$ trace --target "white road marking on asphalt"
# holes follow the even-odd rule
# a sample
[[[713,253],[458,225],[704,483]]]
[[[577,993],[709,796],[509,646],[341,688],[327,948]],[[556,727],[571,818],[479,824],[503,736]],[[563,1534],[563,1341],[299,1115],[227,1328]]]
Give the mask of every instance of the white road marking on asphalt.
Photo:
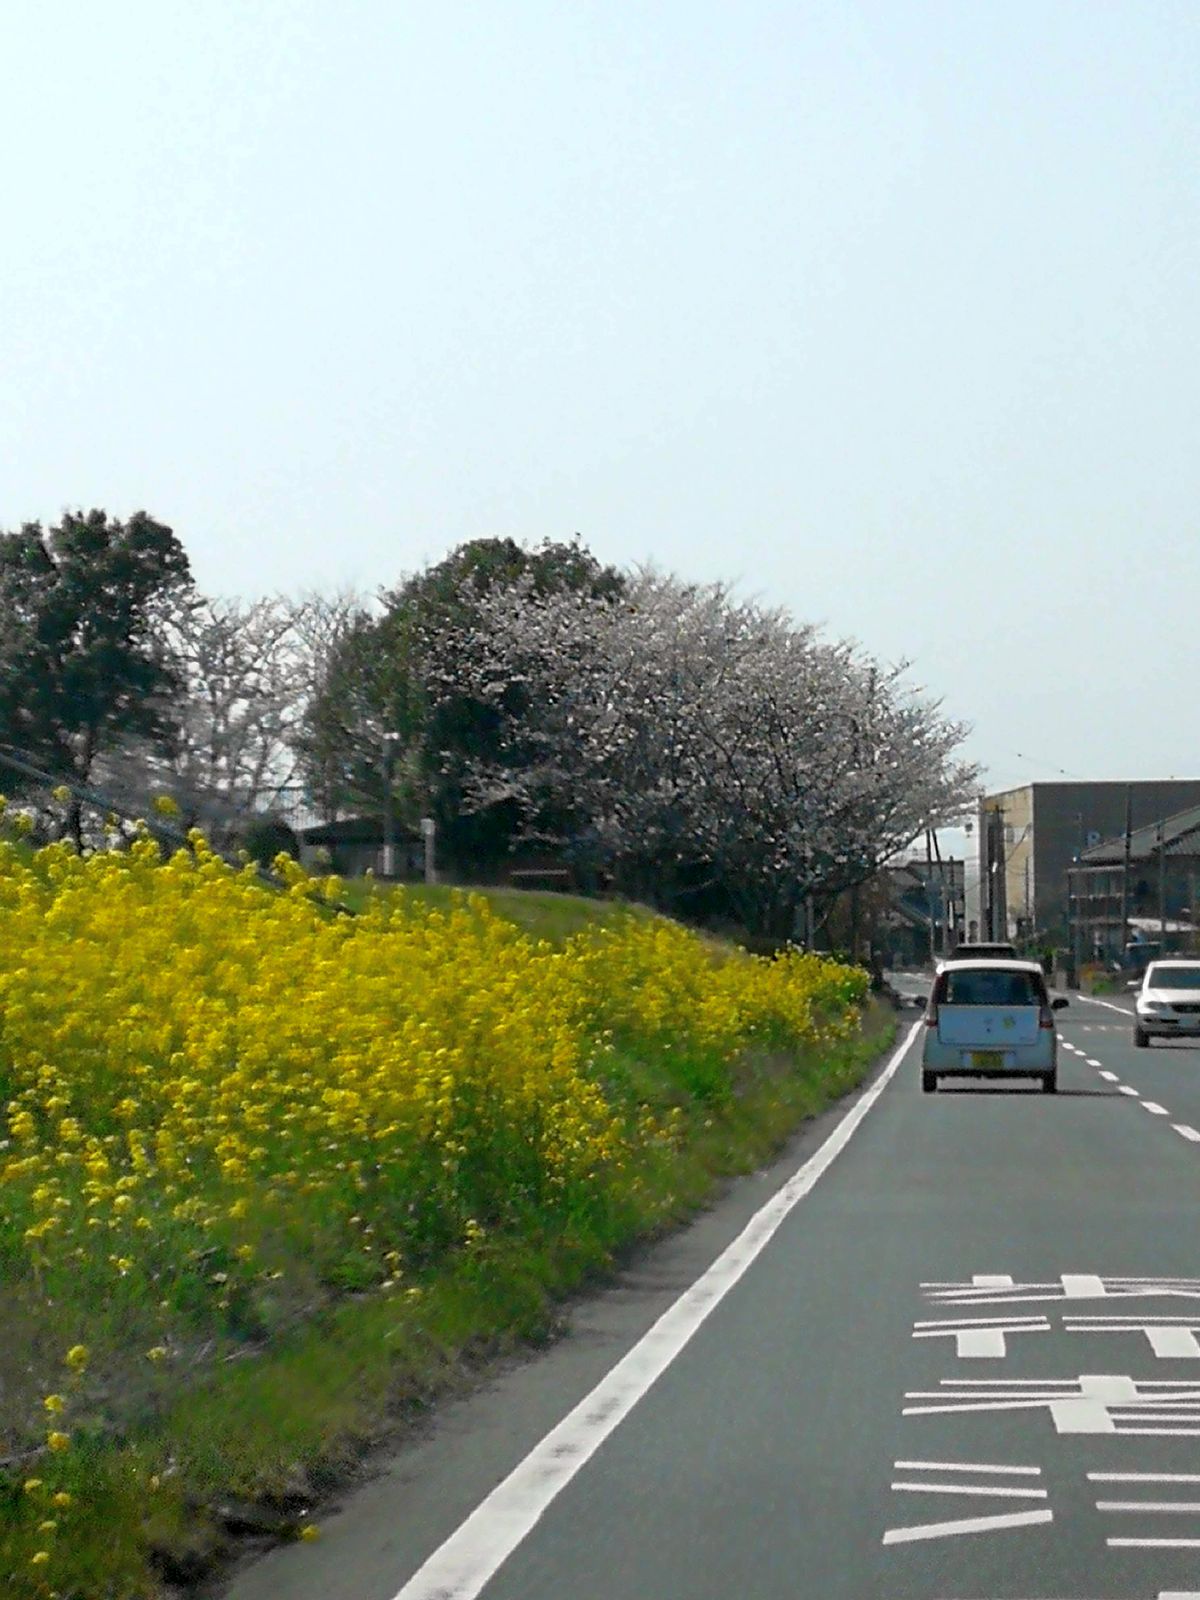
[[[1123,1084],[1119,1086],[1119,1092],[1128,1096],[1139,1097],[1139,1091],[1128,1085]]]
[[[1099,1069],[1103,1065],[1098,1059],[1092,1058],[1086,1058],[1087,1064]]]
[[[1155,1502],[1133,1501],[1096,1501],[1096,1510],[1119,1513],[1132,1512],[1144,1512],[1174,1514],[1179,1513],[1193,1514],[1200,1511],[1200,1502]]]
[[[942,1484],[911,1482],[893,1482],[890,1487],[895,1492],[935,1493],[974,1496],[1036,1499],[1043,1500],[1048,1499],[1048,1490],[967,1484]]]
[[[956,1341],[956,1355],[963,1359],[1000,1359],[1007,1355],[1006,1334],[1028,1332],[1050,1332],[1050,1324],[1044,1316],[1028,1317],[952,1319],[940,1321],[920,1321],[914,1324],[913,1339],[954,1337]]]
[[[1100,1076],[1107,1081],[1114,1083],[1119,1082],[1118,1074],[1108,1070],[1100,1070]]]
[[[1166,1316],[1154,1317],[1068,1317],[1063,1320],[1066,1331],[1088,1333],[1119,1332],[1141,1332],[1145,1335],[1155,1355],[1161,1359],[1200,1359],[1200,1346],[1194,1332],[1200,1328],[1200,1322],[1190,1323]]]
[[[1183,1137],[1192,1142],[1200,1142],[1200,1133],[1194,1128],[1188,1125],[1173,1124],[1173,1129]]]
[[[474,1600],[509,1555],[519,1546],[557,1496],[675,1359],[714,1309],[754,1262],[801,1199],[807,1195],[844,1148],[891,1081],[924,1026],[923,1019],[915,1022],[872,1086],[847,1112],[823,1143],[758,1211],[729,1246],[674,1302],[607,1374],[523,1459],[398,1590],[393,1600]]]
[[[1038,1510],[959,1520],[887,1530],[883,1537],[883,1544],[888,1545],[1023,1527],[1053,1522],[1053,1512],[1048,1509]]]
[[[1200,1548],[1200,1539],[1124,1538],[1108,1538],[1105,1543],[1112,1548],[1169,1548],[1173,1549]]]
[[[1026,1380],[943,1379],[937,1391],[906,1391],[905,1400],[938,1402],[902,1407],[903,1416],[945,1415],[1045,1409],[1058,1435],[1126,1435],[1140,1437],[1200,1437],[1200,1383],[1178,1380],[1135,1380],[1126,1375],[1082,1374],[1076,1379]],[[1142,1422],[1176,1426],[1139,1428],[1133,1424]]]
[[[1144,1110],[1151,1114],[1158,1115],[1169,1115],[1166,1109],[1156,1102],[1142,1101],[1142,1105]]]
[[[1062,1275],[1063,1288],[1052,1282],[1031,1282],[1011,1285],[1012,1292],[1007,1294],[1003,1288],[990,1295],[977,1283],[933,1281],[920,1283],[926,1299],[942,1305],[983,1306],[995,1305],[1000,1306],[1054,1302],[1067,1298],[1065,1284],[1069,1276],[1077,1286],[1084,1281],[1084,1275]],[[1099,1278],[1089,1275],[1090,1280],[1100,1286],[1091,1297],[1103,1299],[1166,1298],[1200,1299],[1200,1278],[1157,1277],[1153,1278],[1116,1277]],[[1073,1297],[1079,1297],[1078,1287]]]
[[[1062,1274],[1061,1279],[1065,1299],[1089,1299],[1106,1296],[1104,1281],[1096,1274]]]
[[[1092,1482],[1132,1483],[1136,1482],[1157,1483],[1200,1483],[1200,1474],[1173,1473],[1111,1472],[1087,1472],[1087,1479]]]
[[[1092,1004],[1100,1006],[1115,1012],[1132,1022],[1134,1013],[1128,1009],[1094,997],[1080,994],[1078,998]]]
[[[1014,1465],[1001,1465],[990,1463],[955,1463],[908,1460],[899,1460],[894,1462],[894,1470],[935,1470],[945,1472],[988,1472],[1001,1475],[1041,1476],[1041,1468],[1036,1466]]]

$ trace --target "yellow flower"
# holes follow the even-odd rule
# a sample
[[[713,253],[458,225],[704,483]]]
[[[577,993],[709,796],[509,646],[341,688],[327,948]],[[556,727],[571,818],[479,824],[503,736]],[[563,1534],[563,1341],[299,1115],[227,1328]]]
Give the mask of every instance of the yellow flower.
[[[168,818],[177,818],[180,814],[180,808],[174,799],[168,794],[163,793],[155,796],[152,803],[154,811],[161,816]]]
[[[66,1403],[63,1396],[53,1392],[42,1400],[44,1408],[50,1415],[56,1415],[62,1412]]]
[[[31,1556],[30,1561],[32,1566],[42,1566],[49,1562],[50,1557],[48,1552],[44,1550],[40,1550]]]
[[[65,1363],[73,1372],[80,1373],[85,1369],[88,1363],[90,1353],[88,1347],[83,1344],[75,1344],[66,1352]]]
[[[320,1536],[320,1529],[315,1525],[310,1523],[304,1525],[299,1532],[299,1539],[305,1542],[311,1542],[317,1540]]]
[[[69,1507],[72,1503],[72,1496],[69,1492],[60,1490],[55,1493],[52,1497],[52,1502],[56,1507],[63,1508]]]
[[[158,1363],[166,1359],[168,1352],[167,1346],[158,1345],[153,1347],[146,1352],[147,1359],[154,1363]]]
[[[38,1477],[30,1477],[24,1481],[23,1487],[24,1493],[33,1494],[43,1486],[44,1480]]]
[[[57,1521],[53,1519],[45,1519],[38,1525],[38,1532],[45,1534],[52,1534],[57,1531]]]
[[[50,1431],[47,1436],[46,1442],[49,1449],[55,1452],[62,1452],[68,1450],[70,1443],[70,1435],[60,1431]]]

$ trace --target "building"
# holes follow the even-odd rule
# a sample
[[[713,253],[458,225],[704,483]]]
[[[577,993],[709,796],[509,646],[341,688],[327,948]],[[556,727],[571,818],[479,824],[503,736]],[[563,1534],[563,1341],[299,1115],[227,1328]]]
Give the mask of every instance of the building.
[[[963,916],[964,890],[964,863],[958,859],[931,860],[914,857],[884,869],[888,895],[886,912],[882,916],[879,937],[890,965],[921,965],[952,950],[965,935]]]
[[[1067,939],[1067,871],[1086,850],[1124,834],[1127,803],[1134,830],[1145,829],[1200,804],[1200,780],[1169,780],[1124,782],[1058,782],[1036,783],[986,796],[980,802],[978,823],[980,939]]]
[[[1139,950],[1146,956],[1192,950],[1196,931],[1197,890],[1200,885],[1200,805],[1167,818],[1088,847],[1068,871],[1072,941],[1083,959],[1132,961],[1136,965]]]
[[[384,828],[381,816],[365,815],[298,829],[302,863],[313,865],[325,854],[333,871],[344,877],[357,877],[369,870],[382,877],[384,864]],[[404,880],[416,880],[424,876],[424,840],[420,834],[397,823],[394,829],[394,877]]]

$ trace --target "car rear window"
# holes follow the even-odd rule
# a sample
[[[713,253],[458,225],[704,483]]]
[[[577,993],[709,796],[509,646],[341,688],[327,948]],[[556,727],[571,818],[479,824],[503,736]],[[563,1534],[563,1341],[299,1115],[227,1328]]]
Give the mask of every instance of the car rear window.
[[[981,967],[943,973],[943,992],[938,998],[943,1005],[1040,1006],[1044,1000],[1044,988],[1036,974],[1002,969]]]
[[[1200,966],[1171,967],[1151,965],[1145,981],[1146,988],[1200,990]]]

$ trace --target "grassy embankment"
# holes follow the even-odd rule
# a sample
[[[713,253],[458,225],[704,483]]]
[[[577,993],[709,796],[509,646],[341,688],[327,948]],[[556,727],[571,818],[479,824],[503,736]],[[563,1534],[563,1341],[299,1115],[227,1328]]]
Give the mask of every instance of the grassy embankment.
[[[714,946],[649,913],[512,890],[469,901],[426,891],[379,896],[359,919],[323,917],[313,899],[342,891],[296,878],[290,894],[272,896],[204,854],[160,865],[152,846],[84,864],[60,848],[33,856],[0,843],[0,1100],[8,1125],[0,1159],[0,1264],[6,1303],[0,1358],[0,1576],[7,1596],[151,1596],[163,1580],[200,1576],[247,1527],[304,1537],[320,1494],[412,1408],[465,1381],[483,1357],[553,1330],[556,1299],[607,1268],[621,1249],[672,1224],[709,1198],[721,1176],[758,1165],[798,1122],[855,1082],[892,1033],[891,1016],[862,1010],[863,976],[810,957],[767,962]]]

